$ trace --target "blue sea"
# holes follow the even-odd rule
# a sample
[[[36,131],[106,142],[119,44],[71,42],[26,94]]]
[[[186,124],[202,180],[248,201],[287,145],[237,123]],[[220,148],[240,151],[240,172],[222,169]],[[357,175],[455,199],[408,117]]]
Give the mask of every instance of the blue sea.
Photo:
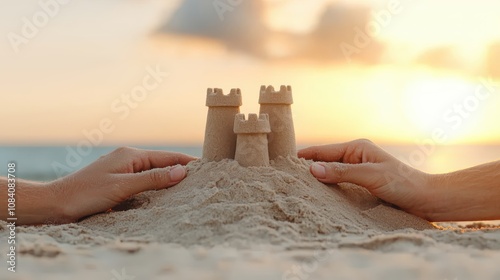
[[[113,146],[101,147],[93,147],[89,153],[85,155],[79,153],[76,147],[68,146],[1,146],[0,151],[0,176],[6,176],[8,162],[16,162],[16,174],[18,178],[43,181],[49,181],[79,169],[91,163],[100,157],[118,148]],[[433,173],[444,173],[500,159],[500,145],[439,146],[423,148],[416,145],[384,145],[383,148],[401,160],[422,171]],[[179,146],[134,146],[141,149],[163,150],[183,153],[198,157],[202,155],[202,146],[196,146],[185,147]]]

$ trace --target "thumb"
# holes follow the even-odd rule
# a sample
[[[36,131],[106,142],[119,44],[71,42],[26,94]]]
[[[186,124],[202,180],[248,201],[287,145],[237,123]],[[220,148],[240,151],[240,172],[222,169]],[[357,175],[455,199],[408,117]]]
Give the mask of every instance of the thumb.
[[[310,170],[313,175],[320,181],[326,183],[353,183],[368,188],[376,186],[377,182],[380,182],[381,174],[373,163],[351,164],[347,164],[334,162],[334,163],[316,162],[311,165]]]
[[[131,176],[130,180],[126,180],[130,183],[131,192],[137,193],[149,190],[153,190],[166,188],[174,186],[185,178],[187,173],[185,167],[179,165],[169,168],[161,168],[153,169],[139,173],[131,174],[127,174],[127,176]]]

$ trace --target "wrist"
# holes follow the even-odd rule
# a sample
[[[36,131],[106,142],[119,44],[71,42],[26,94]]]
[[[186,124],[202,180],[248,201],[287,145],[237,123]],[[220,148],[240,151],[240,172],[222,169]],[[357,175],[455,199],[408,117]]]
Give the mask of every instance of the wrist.
[[[72,222],[77,220],[72,213],[71,208],[69,206],[65,197],[66,193],[64,186],[63,178],[50,182],[45,183],[45,187],[47,188],[47,193],[48,195],[47,200],[50,208],[48,211],[47,222],[52,223],[59,224]]]
[[[446,212],[446,205],[444,205],[440,199],[442,190],[440,181],[443,179],[438,175],[426,173],[421,171],[415,170],[417,173],[407,179],[408,186],[414,190],[412,198],[408,204],[409,205],[408,210],[402,207],[405,211],[429,221],[435,221],[439,213]]]
[[[450,192],[446,191],[449,180],[446,174],[428,174],[427,187],[426,189],[428,204],[425,215],[427,220],[435,222],[442,221],[447,221],[451,213],[453,213],[453,204],[454,198],[450,196]]]

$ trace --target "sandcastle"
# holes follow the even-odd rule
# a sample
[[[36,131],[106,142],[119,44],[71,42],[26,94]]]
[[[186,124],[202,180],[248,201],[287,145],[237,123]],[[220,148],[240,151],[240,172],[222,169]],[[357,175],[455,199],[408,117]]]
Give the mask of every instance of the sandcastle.
[[[272,130],[268,137],[269,145],[269,156],[271,160],[273,160],[280,156],[297,156],[295,135],[293,119],[291,108],[293,101],[291,86],[286,86],[282,85],[280,91],[276,92],[272,86],[264,87],[266,86],[261,86],[259,101],[261,114],[268,114]]]
[[[235,116],[234,127],[234,131],[237,135],[237,141],[235,159],[242,167],[257,166],[265,166],[269,165],[268,139],[268,135],[271,131],[271,130],[268,114],[261,114],[258,118],[257,114],[249,114],[247,121],[242,113]]]
[[[207,91],[206,106],[209,107],[207,118],[203,151],[203,158],[212,161],[219,161],[223,159],[234,159],[236,148],[236,140],[237,138],[233,131],[235,114],[239,114],[242,103],[242,98],[240,89],[232,89],[228,95],[224,95],[222,89],[209,89]]]
[[[296,156],[296,149],[295,134],[291,106],[293,102],[291,86],[281,86],[280,91],[275,91],[272,86],[261,86],[259,99],[260,109],[260,114],[249,114],[248,121],[243,114],[239,114],[242,103],[241,91],[233,88],[228,95],[224,95],[221,89],[208,89],[206,104],[209,108],[207,119],[203,152],[203,158],[209,161],[219,161],[225,159],[235,159],[243,167],[256,166],[264,166],[269,165],[269,161],[279,157]]]

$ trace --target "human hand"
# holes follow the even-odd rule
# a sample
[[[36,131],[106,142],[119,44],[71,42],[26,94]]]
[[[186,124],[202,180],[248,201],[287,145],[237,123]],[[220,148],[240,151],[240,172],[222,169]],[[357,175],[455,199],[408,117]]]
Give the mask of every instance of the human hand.
[[[430,186],[430,175],[415,169],[403,163],[380,148],[369,140],[356,140],[351,142],[331,145],[312,147],[299,151],[298,156],[302,158],[319,161],[311,165],[311,173],[320,181],[326,183],[342,183],[347,182],[356,184],[366,188],[372,194],[403,209],[408,212],[426,219],[431,220],[430,216],[434,208],[432,204],[433,190]]]
[[[117,205],[133,195],[144,191],[160,189],[174,186],[186,177],[186,168],[179,165],[185,165],[196,158],[187,155],[162,151],[141,150],[133,148],[120,148],[107,155],[101,157],[96,161],[88,166],[74,173],[47,184],[52,190],[55,198],[61,209],[61,218],[54,217],[56,223],[71,222],[90,215],[106,211]]]

